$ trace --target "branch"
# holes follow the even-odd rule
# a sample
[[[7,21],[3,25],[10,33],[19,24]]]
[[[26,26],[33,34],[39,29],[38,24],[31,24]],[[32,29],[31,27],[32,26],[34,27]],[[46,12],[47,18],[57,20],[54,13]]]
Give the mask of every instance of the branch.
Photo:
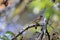
[[[39,25],[35,25],[29,26],[26,28],[16,36],[11,40],[14,40],[15,39],[25,31],[36,26],[36,27],[43,26],[41,25],[37,24]]]

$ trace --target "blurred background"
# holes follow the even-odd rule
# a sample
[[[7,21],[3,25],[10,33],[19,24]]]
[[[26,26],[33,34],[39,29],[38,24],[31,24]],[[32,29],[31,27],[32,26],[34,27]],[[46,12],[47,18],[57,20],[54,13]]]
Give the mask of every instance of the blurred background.
[[[0,40],[10,40],[17,35],[18,35],[18,33],[22,31],[24,28],[31,24],[34,24],[31,22],[37,18],[37,17],[41,15],[47,18],[49,18],[51,16],[50,20],[52,20],[48,22],[52,25],[49,26],[47,27],[48,31],[51,36],[51,38],[53,38],[52,34],[55,33],[56,35],[56,37],[60,38],[60,0],[0,0]],[[23,33],[23,37],[24,36],[23,40],[28,40],[28,37],[30,40],[31,36],[33,38],[32,35],[33,37],[33,33],[34,35],[36,31],[38,31],[39,32],[41,28],[42,27],[38,27],[38,29],[37,30],[34,28],[32,28]],[[18,39],[15,40],[20,40],[21,38],[21,36],[19,36]],[[52,29],[50,26],[51,26],[55,29]],[[33,40],[34,39],[32,39],[32,40]],[[56,40],[57,40],[57,39],[56,38]],[[59,38],[59,40],[60,40],[60,39]]]

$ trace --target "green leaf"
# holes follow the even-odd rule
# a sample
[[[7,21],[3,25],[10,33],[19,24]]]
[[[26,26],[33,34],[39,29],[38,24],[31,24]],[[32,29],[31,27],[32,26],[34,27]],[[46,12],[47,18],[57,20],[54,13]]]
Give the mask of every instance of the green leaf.
[[[3,40],[9,40],[9,38],[8,37],[4,35],[4,36],[0,38]]]
[[[15,35],[13,32],[9,31],[7,31],[6,34]]]
[[[38,4],[39,6],[40,0],[35,0],[31,2],[28,6],[29,9],[31,9],[37,6]]]
[[[53,8],[51,7],[47,7],[47,9],[45,13],[45,17],[47,18],[51,17],[54,13]]]

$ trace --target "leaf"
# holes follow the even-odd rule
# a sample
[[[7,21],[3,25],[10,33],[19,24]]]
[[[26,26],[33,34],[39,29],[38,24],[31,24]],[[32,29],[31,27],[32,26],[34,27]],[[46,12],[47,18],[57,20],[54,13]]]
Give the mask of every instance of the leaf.
[[[9,31],[7,31],[6,34],[15,35],[13,32]]]
[[[45,13],[45,17],[47,18],[51,17],[54,13],[53,8],[51,7],[47,7],[47,9]]]
[[[8,37],[4,35],[4,36],[0,38],[3,40],[9,40],[9,38]]]
[[[37,6],[38,4],[39,6],[40,0],[35,0],[31,2],[28,6],[29,9],[31,9]]]

